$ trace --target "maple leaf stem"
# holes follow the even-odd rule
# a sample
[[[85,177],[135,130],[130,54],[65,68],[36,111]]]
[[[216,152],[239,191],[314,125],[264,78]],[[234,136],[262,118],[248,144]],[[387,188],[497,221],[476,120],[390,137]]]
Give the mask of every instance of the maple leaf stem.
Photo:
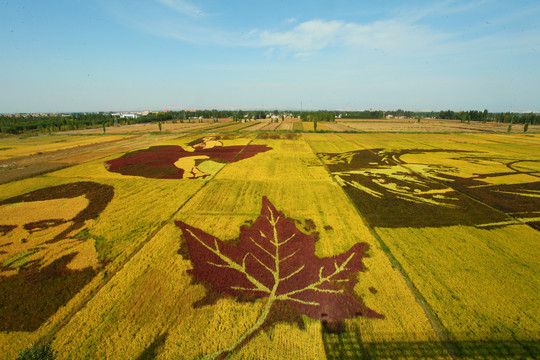
[[[271,294],[262,311],[254,325],[245,332],[237,341],[226,348],[205,356],[204,359],[206,360],[215,359],[224,354],[231,352],[238,346],[246,339],[258,330],[263,324],[268,316],[270,312],[271,307],[276,299],[275,294]]]
[[[274,218],[273,210],[269,208],[270,215],[267,219],[273,229],[273,238],[272,242],[275,246],[275,256],[258,244],[254,239],[250,238],[251,241],[271,256],[274,260],[275,265],[275,270],[273,270],[266,265],[256,257],[251,254],[254,259],[271,272],[274,277],[274,284],[271,290],[266,303],[262,311],[254,325],[243,334],[237,341],[226,348],[205,356],[204,359],[215,359],[224,354],[232,351],[246,339],[255,332],[262,326],[266,319],[274,302],[278,298],[276,294],[280,281],[288,278],[294,275],[298,272],[303,269],[304,265],[294,273],[282,279],[279,276],[279,266],[280,262],[279,255],[279,246],[290,240],[294,235],[289,238],[284,242],[280,243],[277,228],[277,224],[280,218],[281,217]],[[220,254],[217,254],[214,250],[207,246],[207,247],[221,257]]]

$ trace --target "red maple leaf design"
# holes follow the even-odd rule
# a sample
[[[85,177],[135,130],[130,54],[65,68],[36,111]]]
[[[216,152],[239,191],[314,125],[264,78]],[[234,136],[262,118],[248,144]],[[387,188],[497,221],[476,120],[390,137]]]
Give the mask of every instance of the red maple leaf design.
[[[187,244],[193,267],[190,274],[212,285],[216,291],[237,296],[245,295],[268,299],[266,306],[257,323],[234,345],[222,351],[231,351],[242,341],[262,325],[273,303],[283,302],[309,317],[329,322],[335,322],[360,315],[368,317],[383,318],[383,316],[365,306],[362,301],[352,290],[357,282],[356,273],[365,270],[362,260],[369,246],[365,243],[356,243],[345,253],[331,257],[321,258],[315,255],[315,235],[302,233],[292,221],[288,219],[273,206],[267,198],[263,197],[261,214],[250,227],[242,227],[237,245],[230,245],[213,236],[180,221],[174,222],[182,231]]]

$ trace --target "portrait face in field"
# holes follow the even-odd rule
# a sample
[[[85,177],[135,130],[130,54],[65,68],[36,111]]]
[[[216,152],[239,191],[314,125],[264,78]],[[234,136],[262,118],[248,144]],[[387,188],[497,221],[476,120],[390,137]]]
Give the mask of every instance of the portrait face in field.
[[[448,149],[404,149],[400,150],[378,149],[370,149],[332,154],[320,154],[337,182],[342,186],[363,213],[371,225],[385,227],[433,227],[459,225],[471,225],[481,227],[503,226],[524,221],[534,227],[539,228],[538,202],[540,198],[539,165],[531,161],[525,162],[508,158],[483,157],[483,153]]]
[[[205,178],[212,175],[226,164],[243,160],[255,156],[260,153],[273,149],[265,145],[242,145],[224,146],[218,137],[205,137],[189,143],[182,147],[174,145],[164,146],[156,146],[128,153],[116,159],[107,161],[105,165],[109,171],[127,175],[163,179],[192,179]]]
[[[0,202],[0,303],[7,305],[0,307],[0,330],[34,330],[61,306],[71,299],[95,274],[100,265],[95,247],[95,240],[77,235],[102,212],[114,194],[112,187],[91,182],[79,182],[47,188],[4,200]]]

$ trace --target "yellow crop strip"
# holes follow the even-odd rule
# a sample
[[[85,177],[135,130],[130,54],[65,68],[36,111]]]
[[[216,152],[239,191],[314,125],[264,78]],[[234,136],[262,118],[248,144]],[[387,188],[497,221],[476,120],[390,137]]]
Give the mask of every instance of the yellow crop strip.
[[[411,228],[393,229],[377,228],[377,231],[390,248],[421,292],[426,298],[444,325],[457,340],[510,340],[514,338],[528,340],[540,332],[537,296],[540,290],[537,277],[540,270],[540,266],[537,260],[540,256],[537,232],[526,225],[515,225],[491,230],[477,229],[473,227],[458,226],[446,228],[435,228],[415,229]]]

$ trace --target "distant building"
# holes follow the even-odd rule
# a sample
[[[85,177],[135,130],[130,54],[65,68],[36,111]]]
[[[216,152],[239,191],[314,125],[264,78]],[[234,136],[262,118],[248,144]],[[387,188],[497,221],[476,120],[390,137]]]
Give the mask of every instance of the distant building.
[[[131,113],[124,113],[120,115],[120,118],[131,118],[135,119],[140,117],[140,115],[139,114]]]

